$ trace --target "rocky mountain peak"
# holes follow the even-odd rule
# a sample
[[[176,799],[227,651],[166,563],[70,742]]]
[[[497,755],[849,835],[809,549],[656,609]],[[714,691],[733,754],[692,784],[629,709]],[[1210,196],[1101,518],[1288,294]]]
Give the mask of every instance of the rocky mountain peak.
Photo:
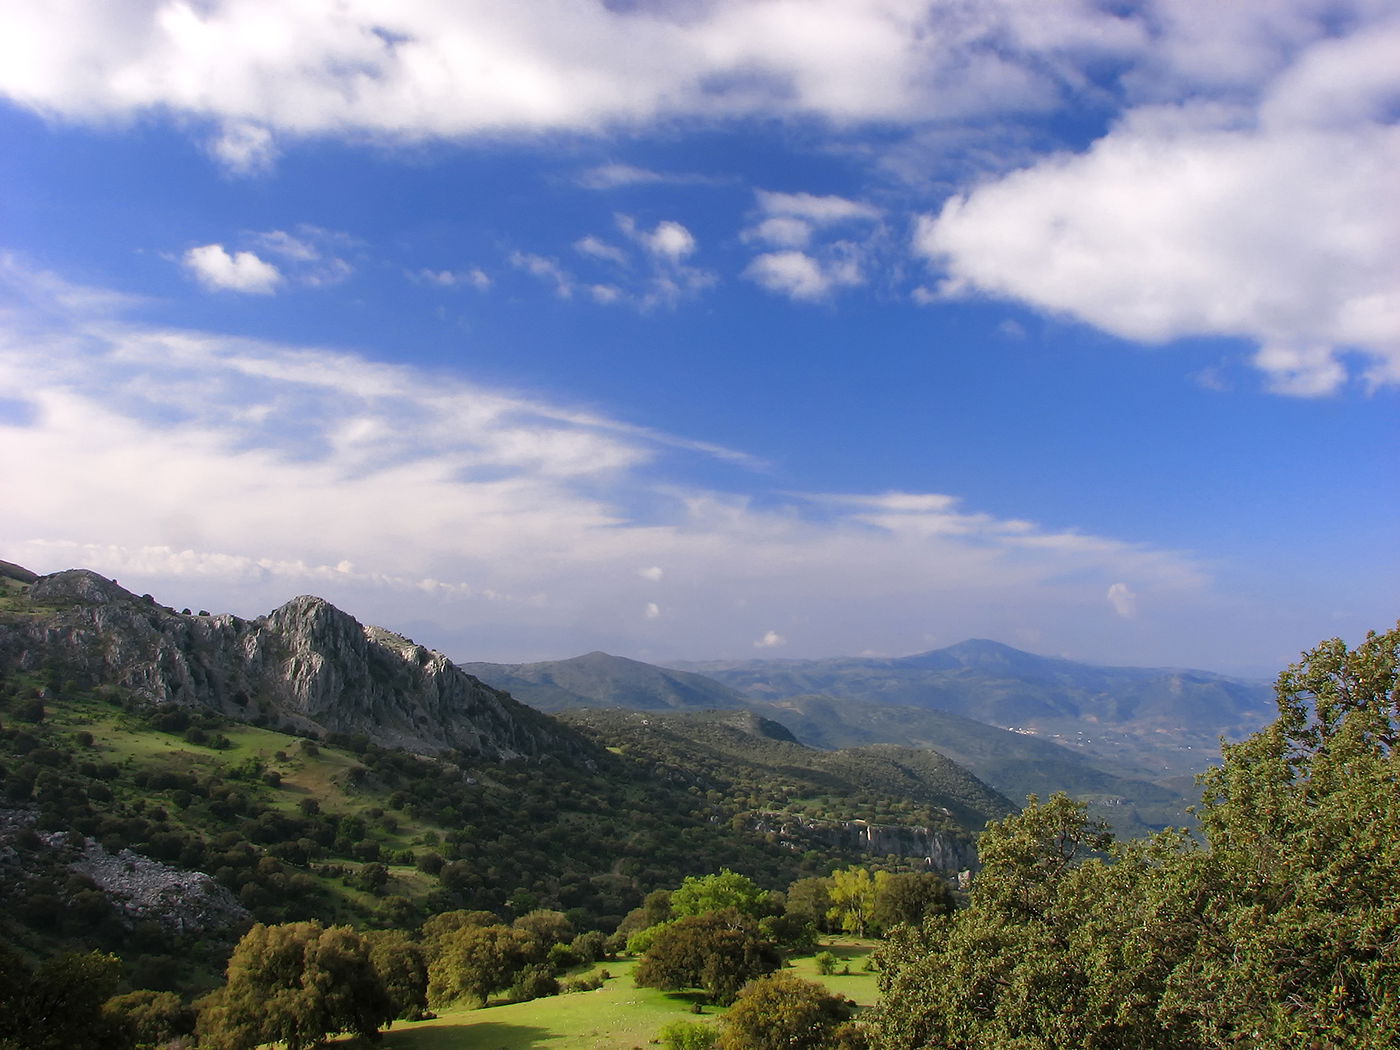
[[[25,598],[26,614],[0,623],[0,668],[27,671],[51,669],[58,680],[90,685],[111,684],[151,703],[209,707],[236,719],[265,723],[300,732],[362,734],[382,745],[430,754],[452,749],[502,759],[578,753],[584,745],[568,730],[483,683],[445,658],[388,631],[366,626],[322,598],[303,594],[255,621],[229,616],[185,616],[136,596],[93,571],[76,568],[36,579]]]
[[[36,577],[29,596],[34,600],[44,602],[68,601],[86,604],[104,604],[135,600],[135,596],[121,587],[116,582],[88,569],[70,569],[46,576]]]

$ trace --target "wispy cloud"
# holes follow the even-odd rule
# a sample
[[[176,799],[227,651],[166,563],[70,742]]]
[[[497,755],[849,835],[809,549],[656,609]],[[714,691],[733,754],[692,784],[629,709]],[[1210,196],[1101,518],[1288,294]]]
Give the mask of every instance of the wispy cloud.
[[[794,652],[858,651],[879,638],[888,650],[913,649],[926,634],[999,633],[1013,607],[1018,628],[1033,623],[1060,649],[1116,620],[1103,595],[1125,578],[1159,610],[1210,608],[1209,580],[1194,559],[1180,553],[968,510],[952,495],[925,492],[809,495],[766,490],[761,475],[729,492],[696,481],[716,458],[745,465],[743,454],[547,401],[527,399],[457,379],[325,349],[301,349],[195,331],[170,330],[115,316],[102,298],[10,260],[1,268],[0,387],[22,392],[26,408],[0,427],[10,485],[27,496],[0,507],[0,541],[8,557],[47,571],[81,561],[178,604],[224,605],[252,614],[309,588],[389,625],[430,621],[437,644],[461,644],[464,656],[517,654],[523,637],[551,652],[601,645],[663,644],[673,653],[739,653],[772,634]]]

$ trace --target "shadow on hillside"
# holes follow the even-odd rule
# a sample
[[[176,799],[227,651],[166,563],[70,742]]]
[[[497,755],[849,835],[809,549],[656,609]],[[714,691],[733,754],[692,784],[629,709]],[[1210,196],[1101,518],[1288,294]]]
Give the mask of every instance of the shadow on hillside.
[[[470,1023],[421,1026],[397,1024],[383,1035],[382,1040],[372,1046],[391,1050],[533,1050],[545,1047],[560,1036],[546,1029],[532,1026],[488,1021],[479,1021]],[[348,1045],[372,1045],[353,1043]]]

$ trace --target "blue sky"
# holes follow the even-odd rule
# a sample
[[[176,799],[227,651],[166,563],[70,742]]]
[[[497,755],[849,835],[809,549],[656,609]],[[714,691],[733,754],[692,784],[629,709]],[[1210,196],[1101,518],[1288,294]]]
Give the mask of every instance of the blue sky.
[[[1321,638],[1387,627],[1400,611],[1400,195],[1400,21],[1390,3],[1247,0],[1229,5],[835,0],[478,3],[293,0],[72,3],[4,4],[0,73],[0,556],[42,571],[88,565],[171,604],[256,615],[308,591],[465,660],[557,659],[596,648],[648,660],[918,652],[976,635],[1076,659],[1270,673]]]

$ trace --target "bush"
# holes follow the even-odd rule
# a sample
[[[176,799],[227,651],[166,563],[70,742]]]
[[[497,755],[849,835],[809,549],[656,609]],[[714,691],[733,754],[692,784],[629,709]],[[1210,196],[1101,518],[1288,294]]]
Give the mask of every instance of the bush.
[[[714,1047],[719,1033],[711,1026],[703,1023],[678,1020],[668,1024],[661,1029],[659,1035],[662,1044],[668,1050],[709,1050]]]
[[[819,953],[815,956],[814,960],[818,974],[825,976],[835,974],[838,962],[838,957],[832,952],[827,950]]]

